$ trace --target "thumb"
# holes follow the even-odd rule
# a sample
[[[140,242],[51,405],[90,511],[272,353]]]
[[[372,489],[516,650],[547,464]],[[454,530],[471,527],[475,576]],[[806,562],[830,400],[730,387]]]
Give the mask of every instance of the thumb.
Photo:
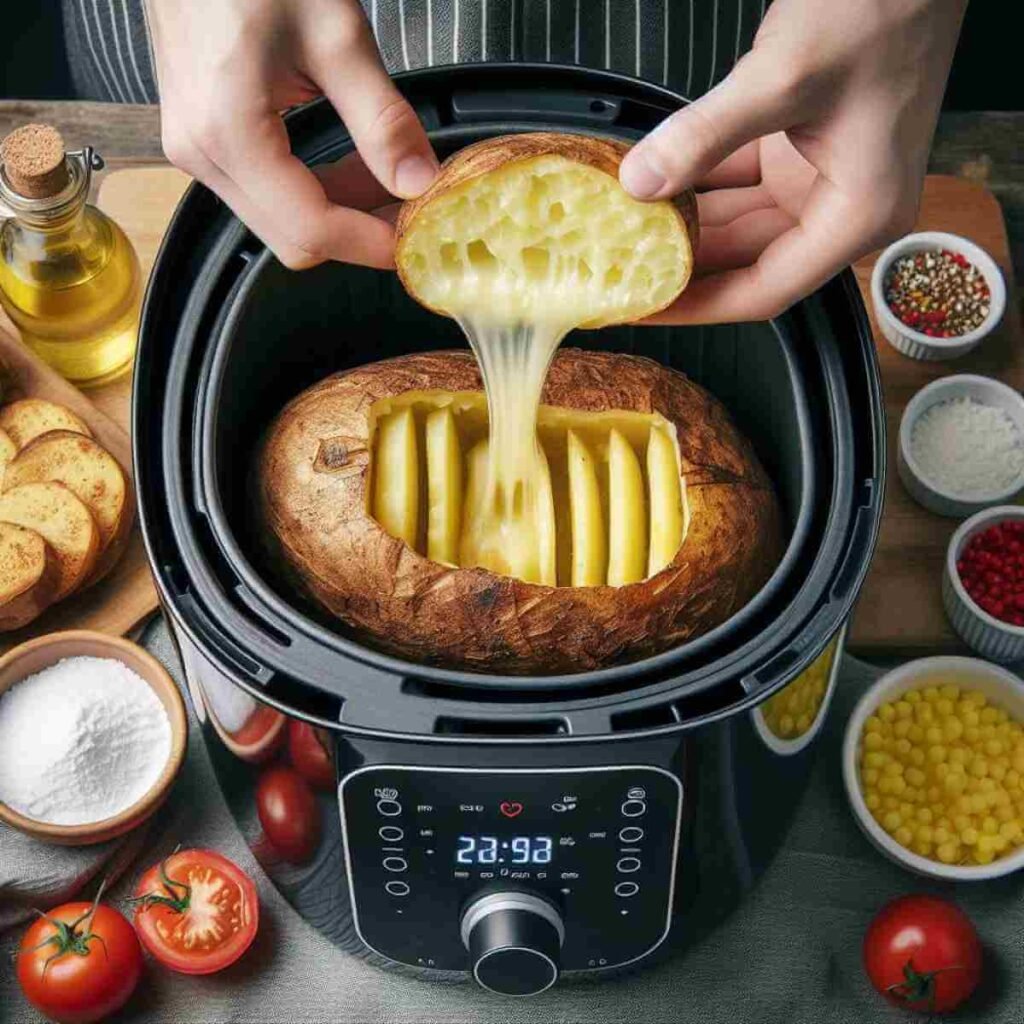
[[[747,142],[791,126],[793,112],[788,90],[782,88],[777,76],[766,76],[763,60],[749,54],[710,92],[667,118],[631,149],[622,162],[619,173],[621,185],[637,199],[662,199],[676,194],[687,186],[693,186],[717,165]]]

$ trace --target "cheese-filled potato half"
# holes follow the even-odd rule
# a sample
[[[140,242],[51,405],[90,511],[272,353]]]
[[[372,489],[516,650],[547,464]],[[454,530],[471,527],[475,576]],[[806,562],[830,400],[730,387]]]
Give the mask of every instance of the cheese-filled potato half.
[[[630,147],[623,142],[572,134],[546,132],[497,137],[464,148],[446,160],[435,183],[421,197],[404,203],[397,224],[396,267],[406,289],[425,307],[450,316],[539,322],[557,315],[568,326],[591,328],[630,322],[655,314],[672,303],[689,282],[699,235],[695,194],[687,188],[671,201],[640,202],[618,185],[619,164]]]
[[[281,576],[373,645],[416,662],[487,672],[542,675],[584,671],[664,651],[715,627],[741,608],[767,580],[782,554],[783,540],[779,507],[771,482],[720,402],[686,377],[645,358],[568,349],[555,355],[544,389],[537,432],[551,488],[538,505],[537,537],[546,554],[547,583],[528,583],[484,569],[457,567],[459,531],[478,484],[481,447],[487,439],[486,408],[476,361],[468,351],[408,355],[336,374],[297,396],[275,419],[260,451],[256,475],[259,508],[271,564]]]

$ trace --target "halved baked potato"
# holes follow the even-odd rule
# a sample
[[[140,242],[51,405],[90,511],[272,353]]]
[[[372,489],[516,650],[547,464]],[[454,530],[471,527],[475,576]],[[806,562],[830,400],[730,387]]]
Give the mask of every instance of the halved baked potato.
[[[545,384],[539,434],[551,470],[553,514],[538,524],[538,538],[555,531],[556,585],[529,583],[478,568],[459,568],[428,559],[427,551],[452,552],[453,510],[430,493],[430,460],[439,478],[465,478],[472,452],[487,428],[478,366],[469,352],[438,352],[397,358],[333,375],[290,401],[269,429],[255,469],[258,506],[270,559],[286,580],[379,647],[416,661],[481,671],[536,675],[583,671],[663,651],[710,630],[740,609],[766,581],[782,554],[781,516],[774,490],[752,449],[717,399],[682,375],[645,358],[569,349],[557,353]],[[376,517],[382,471],[405,493],[418,496],[417,513],[403,497],[389,525],[405,537],[391,536]],[[396,420],[408,421],[385,446],[391,467],[377,466],[380,424]],[[428,425],[433,412],[451,408],[455,424]],[[454,426],[459,443],[441,437]],[[608,486],[613,464],[622,479]],[[573,578],[598,585],[572,586]]]
[[[407,291],[427,308],[449,316],[480,317],[504,323],[558,319],[566,326],[594,328],[648,317],[671,304],[688,284],[699,234],[695,193],[686,189],[672,201],[643,202],[633,198],[618,183],[619,164],[630,147],[622,142],[575,134],[546,132],[494,137],[462,149],[446,160],[434,184],[421,196],[403,204],[397,223],[396,268]]]

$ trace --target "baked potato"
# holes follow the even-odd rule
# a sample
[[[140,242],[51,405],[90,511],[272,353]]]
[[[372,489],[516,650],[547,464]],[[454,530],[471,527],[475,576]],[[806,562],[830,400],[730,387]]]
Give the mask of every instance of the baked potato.
[[[460,150],[446,161],[433,185],[419,197],[403,204],[396,226],[396,268],[407,291],[429,310],[463,319],[482,316],[503,323],[550,319],[554,313],[568,327],[594,328],[648,317],[670,305],[688,284],[699,235],[696,200],[692,190],[685,190],[672,201],[642,202],[631,197],[618,183],[618,167],[630,146],[622,142],[566,133],[530,133],[488,139]]]
[[[544,388],[538,435],[551,472],[551,510],[538,525],[539,542],[552,533],[556,585],[530,583],[489,571],[445,564],[456,550],[459,503],[436,500],[457,477],[471,501],[469,463],[488,429],[480,373],[470,352],[442,352],[404,356],[333,375],[294,398],[270,426],[254,468],[258,510],[270,565],[280,577],[376,646],[414,661],[485,672],[540,675],[579,672],[650,655],[692,639],[731,617],[757,592],[777,564],[784,544],[781,517],[772,483],[721,403],[685,376],[644,358],[568,349],[555,355]]]

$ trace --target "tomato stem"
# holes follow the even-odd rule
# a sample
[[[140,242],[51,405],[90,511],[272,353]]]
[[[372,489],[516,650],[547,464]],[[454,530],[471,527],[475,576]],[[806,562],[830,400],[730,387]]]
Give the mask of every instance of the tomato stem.
[[[966,969],[963,965],[957,964],[931,971],[919,972],[914,968],[912,960],[908,960],[903,967],[904,981],[886,987],[886,992],[894,998],[912,1008],[918,1008],[915,1004],[927,1003],[927,1011],[930,1019],[935,1012],[936,990],[935,980],[938,975],[946,972]]]
[[[172,879],[167,872],[167,859],[159,863],[159,876],[166,894],[154,893],[148,893],[129,899],[130,903],[146,908],[155,905],[161,905],[166,906],[178,913],[183,913],[190,908],[191,888],[189,884]]]
[[[89,941],[96,939],[104,949],[105,956],[109,961],[109,954],[104,939],[92,931],[92,923],[106,885],[106,879],[103,879],[91,904],[86,911],[69,924],[52,918],[44,912],[36,910],[37,914],[54,928],[53,934],[24,953],[31,953],[51,944],[56,945],[56,950],[45,960],[42,973],[44,978],[51,963],[69,953],[81,956],[89,956]],[[86,922],[85,927],[80,927]]]

